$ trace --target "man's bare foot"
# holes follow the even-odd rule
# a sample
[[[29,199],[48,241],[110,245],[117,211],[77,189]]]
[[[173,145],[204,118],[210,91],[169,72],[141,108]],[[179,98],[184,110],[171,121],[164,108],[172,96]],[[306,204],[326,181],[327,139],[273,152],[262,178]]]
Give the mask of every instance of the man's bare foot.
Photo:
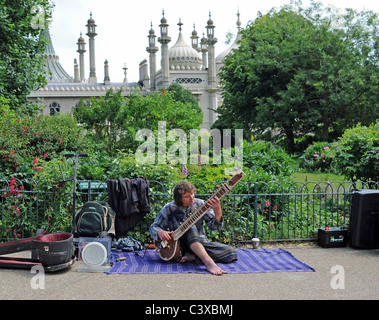
[[[225,274],[225,271],[219,267],[217,265],[213,260],[209,260],[205,265],[206,268],[211,274],[216,275],[220,275]]]
[[[182,257],[180,261],[181,263],[193,261],[195,260],[195,255],[190,253],[185,253],[183,257]]]

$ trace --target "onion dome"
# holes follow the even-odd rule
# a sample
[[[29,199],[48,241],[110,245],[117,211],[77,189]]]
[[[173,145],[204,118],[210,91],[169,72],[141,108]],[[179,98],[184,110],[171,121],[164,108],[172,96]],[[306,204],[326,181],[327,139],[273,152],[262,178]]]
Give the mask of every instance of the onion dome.
[[[90,14],[90,17],[87,22],[89,24],[94,24],[95,22],[95,21],[92,17],[92,11]]]
[[[183,25],[180,20],[178,24],[179,26],[179,34],[178,39],[174,46],[170,48],[169,53],[169,66],[171,70],[200,70],[202,65],[202,59],[196,49],[193,48],[185,42],[184,38],[181,31],[181,26]]]
[[[46,38],[48,44],[43,55],[45,59],[45,63],[46,79],[48,83],[68,83],[73,82],[73,78],[66,72],[62,66],[59,61],[59,56],[55,52],[50,35],[49,30],[42,30],[42,36]]]

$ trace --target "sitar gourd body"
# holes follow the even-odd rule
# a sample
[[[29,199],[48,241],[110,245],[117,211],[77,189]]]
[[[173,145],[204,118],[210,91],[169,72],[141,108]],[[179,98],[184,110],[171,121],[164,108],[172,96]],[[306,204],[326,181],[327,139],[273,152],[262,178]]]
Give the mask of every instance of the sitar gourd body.
[[[183,235],[198,221],[211,209],[207,201],[204,204],[189,216],[186,219],[171,235],[170,240],[164,240],[156,243],[156,250],[161,258],[165,261],[179,261],[183,255],[179,240],[182,235]],[[210,199],[217,197],[220,199],[228,193],[246,176],[242,170],[238,170],[237,173],[220,188],[218,189],[216,193],[211,196]]]

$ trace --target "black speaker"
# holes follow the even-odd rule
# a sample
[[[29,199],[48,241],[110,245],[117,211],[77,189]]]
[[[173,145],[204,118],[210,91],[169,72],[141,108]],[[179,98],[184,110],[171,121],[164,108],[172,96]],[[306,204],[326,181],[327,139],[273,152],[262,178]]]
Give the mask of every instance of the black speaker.
[[[368,249],[379,248],[379,190],[361,189],[363,190],[358,190],[353,193],[352,202],[352,210],[350,218],[350,246],[357,248]]]

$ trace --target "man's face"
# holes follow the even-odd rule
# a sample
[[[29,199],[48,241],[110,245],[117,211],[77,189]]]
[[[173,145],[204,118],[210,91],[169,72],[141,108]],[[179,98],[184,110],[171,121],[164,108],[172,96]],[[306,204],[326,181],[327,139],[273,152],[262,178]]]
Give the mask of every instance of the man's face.
[[[187,207],[193,204],[194,204],[195,194],[190,192],[185,192],[187,193],[182,194],[182,202],[184,207]]]

